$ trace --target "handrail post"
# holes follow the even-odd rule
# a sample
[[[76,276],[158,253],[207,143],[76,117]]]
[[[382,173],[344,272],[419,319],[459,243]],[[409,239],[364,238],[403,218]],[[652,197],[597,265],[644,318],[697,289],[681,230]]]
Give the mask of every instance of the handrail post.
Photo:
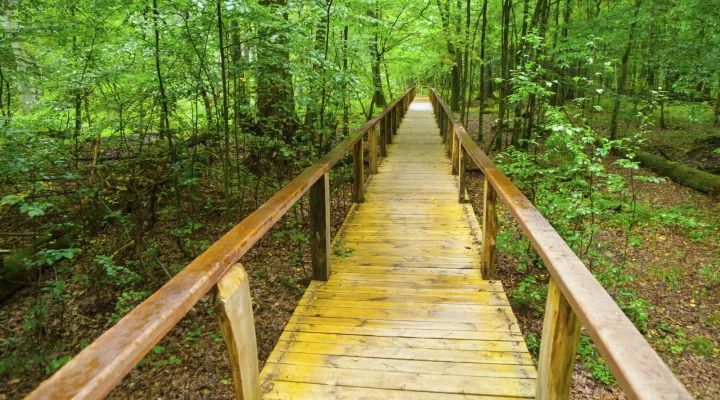
[[[387,146],[388,142],[387,137],[386,120],[385,116],[383,119],[379,121],[380,137],[380,156],[384,158],[385,157],[387,157]]]
[[[396,111],[395,107],[392,107],[388,115],[389,115],[390,119],[390,128],[391,126],[390,133],[390,137],[394,137],[396,130],[397,126],[396,125]]]
[[[393,140],[391,111],[390,111],[385,115],[384,119],[384,123],[386,128],[385,131],[386,138],[387,144],[392,144]]]
[[[370,174],[377,174],[378,165],[377,142],[376,133],[376,129],[373,125],[368,131],[368,138],[370,161]]]
[[[331,267],[331,258],[330,253],[331,249],[330,220],[330,201],[329,196],[330,190],[329,173],[326,173],[311,186],[309,191],[310,215],[310,244],[312,260],[312,274],[314,280],[327,281],[330,275]]]
[[[363,138],[361,137],[355,144],[353,148],[353,203],[364,203],[364,173],[363,150]]]
[[[453,175],[458,175],[459,171],[459,141],[457,135],[453,129],[451,145],[451,166],[452,164],[451,173]]]
[[[394,107],[395,111],[395,130],[394,134],[397,134],[398,128],[399,130],[400,123],[402,116],[401,117],[402,110],[401,112],[401,107],[399,107],[399,103],[396,103]]]
[[[466,155],[465,151],[462,146],[462,143],[458,142],[458,183],[459,191],[458,200],[461,204],[465,202],[465,186],[466,164]]]
[[[454,136],[454,132],[453,121],[448,115],[447,121],[447,125],[445,135],[445,142],[446,154],[449,159],[451,157],[452,149],[452,143],[453,141],[452,136]]]
[[[250,293],[248,276],[241,264],[235,264],[217,283],[214,294],[214,307],[226,343],[234,384],[236,398],[246,400],[259,400],[261,396],[257,348]]]
[[[445,118],[445,116],[444,112],[440,111],[439,114],[439,126],[440,134],[443,138],[443,143],[444,141],[444,134],[445,126],[446,126],[444,122]]]
[[[549,283],[546,307],[543,324],[543,328],[540,351],[538,359],[538,379],[536,385],[536,399],[545,400],[564,400],[569,399],[570,389],[580,331],[580,324],[571,306],[565,298],[555,280],[551,278]]]
[[[495,272],[496,250],[496,240],[498,221],[496,210],[497,195],[492,185],[486,176],[484,180],[483,228],[482,229],[483,245],[481,268],[481,274],[484,279],[489,280],[494,278]]]

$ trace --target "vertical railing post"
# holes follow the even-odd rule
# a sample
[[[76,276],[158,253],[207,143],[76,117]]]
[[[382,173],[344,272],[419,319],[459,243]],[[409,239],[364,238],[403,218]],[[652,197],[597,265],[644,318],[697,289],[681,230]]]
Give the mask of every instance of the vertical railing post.
[[[377,174],[378,164],[377,144],[376,131],[376,127],[372,126],[368,131],[368,138],[370,161],[370,174]]]
[[[309,213],[311,238],[310,239],[310,244],[312,260],[312,274],[314,280],[326,281],[329,278],[331,269],[330,262],[331,241],[330,230],[330,203],[329,194],[330,192],[329,173],[326,173],[311,186],[309,193],[309,200],[310,208]]]
[[[459,157],[458,162],[458,182],[459,192],[458,199],[459,203],[465,203],[465,186],[466,164],[466,155],[465,151],[462,146],[462,143],[458,143],[458,153]]]
[[[451,173],[453,175],[458,175],[459,171],[459,140],[457,134],[453,129],[451,144],[451,166],[452,164]]]
[[[576,315],[555,280],[551,278],[549,283],[538,364],[538,379],[536,385],[536,399],[547,400],[569,400],[572,375],[580,332],[580,324]]]
[[[394,107],[396,111],[395,115],[396,121],[395,119],[395,124],[396,130],[395,128],[395,133],[396,135],[399,128],[400,124],[400,123],[402,116],[401,117],[402,113],[401,108],[399,102],[398,102]]]
[[[391,137],[395,137],[394,136],[396,132],[397,125],[396,124],[396,111],[395,107],[392,107],[390,112],[389,114],[390,118],[390,122],[391,130],[390,128]]]
[[[361,137],[354,145],[352,156],[353,158],[353,202],[358,203],[364,203],[364,173],[363,150],[363,138]]]
[[[217,283],[214,293],[214,307],[226,343],[234,384],[236,398],[246,400],[259,400],[261,396],[257,348],[248,276],[241,264],[235,264]]]
[[[449,114],[446,119],[447,119],[447,124],[445,136],[445,140],[446,154],[449,159],[451,157],[452,149],[452,144],[453,140],[452,138],[454,135],[454,126],[453,121],[450,117]]]
[[[393,140],[392,130],[391,115],[391,111],[390,111],[384,116],[385,130],[386,140],[387,144],[392,144]]]
[[[386,119],[388,119],[384,117],[379,121],[380,137],[380,156],[382,157],[386,157],[387,155],[387,146],[388,142],[387,138]]]
[[[446,126],[444,121],[445,119],[445,115],[443,111],[440,111],[439,114],[439,120],[440,134],[443,138],[443,143],[445,138],[444,134],[445,126]]]
[[[497,195],[492,185],[486,176],[484,182],[483,226],[482,229],[483,243],[483,247],[481,267],[481,274],[483,278],[487,280],[494,279],[495,272],[496,250],[496,240],[498,221],[496,210]]]

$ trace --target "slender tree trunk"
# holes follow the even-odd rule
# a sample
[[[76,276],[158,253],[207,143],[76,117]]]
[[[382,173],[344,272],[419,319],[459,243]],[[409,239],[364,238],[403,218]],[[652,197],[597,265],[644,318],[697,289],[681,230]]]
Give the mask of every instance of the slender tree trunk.
[[[175,157],[173,146],[172,136],[169,130],[169,112],[168,103],[161,70],[160,47],[160,33],[158,27],[159,12],[157,2],[157,0],[153,0],[153,22],[155,42],[154,54],[156,70],[160,95],[161,108],[160,127],[160,134],[166,137],[172,158],[174,161]]]
[[[631,23],[628,41],[621,62],[621,71],[617,86],[617,90],[610,126],[610,139],[613,140],[617,138],[618,118],[621,102],[621,98],[619,98],[625,94],[625,89],[628,73],[628,66],[635,35],[637,23],[637,19],[643,0],[635,0],[632,22]]]
[[[349,132],[349,104],[347,96],[347,82],[344,78],[342,82],[343,96],[343,132],[344,136],[347,136]],[[348,69],[348,47],[349,27],[345,25],[343,33],[343,70],[344,76]]]
[[[714,125],[719,127],[720,123],[720,80],[718,83],[717,94],[714,111],[714,117],[715,115],[714,121]]]
[[[502,80],[500,89],[499,112],[499,119],[497,131],[493,140],[494,144],[490,147],[496,149],[500,149],[502,145],[502,136],[506,128],[506,124],[505,119],[506,115],[508,90],[509,68],[510,59],[511,55],[509,49],[510,12],[511,10],[511,0],[503,0],[501,20],[502,18],[501,61],[501,74]]]
[[[228,89],[226,68],[227,70],[224,42],[224,33],[222,15],[222,0],[217,0],[217,16],[218,34],[220,58],[221,80],[222,85],[223,99],[222,120],[224,135],[224,155],[223,166],[226,216],[227,214],[229,218],[231,207],[230,178],[230,142],[229,119]]]
[[[468,75],[469,71],[470,40],[469,39],[471,19],[471,12],[470,8],[471,4],[471,0],[466,0],[466,4],[465,8],[466,14],[464,44],[464,54],[463,67],[462,94],[461,117],[461,121],[465,121],[466,111],[466,106],[469,102],[467,98]]]
[[[382,55],[380,53],[378,45],[378,33],[379,26],[378,21],[380,17],[377,1],[375,3],[375,9],[368,9],[368,16],[374,19],[374,29],[375,29],[372,42],[370,45],[371,55],[371,66],[372,80],[374,92],[373,97],[373,103],[382,110],[387,104],[387,102],[383,93],[380,67],[382,59]],[[372,108],[370,112],[372,115]]]
[[[325,112],[327,92],[326,83],[326,69],[329,45],[329,40],[331,24],[331,9],[333,0],[327,0],[326,7],[326,14],[325,23],[323,63],[322,70],[322,91],[320,111],[320,129],[321,133],[319,150],[323,148],[325,134],[324,130],[325,126]]]
[[[482,145],[484,142],[484,116],[485,102],[487,95],[486,79],[485,75],[486,71],[486,61],[485,56],[486,42],[487,10],[488,0],[484,0],[482,10],[482,20],[481,43],[480,55],[481,63],[479,81],[480,79],[480,104],[479,111],[478,134],[478,140]]]

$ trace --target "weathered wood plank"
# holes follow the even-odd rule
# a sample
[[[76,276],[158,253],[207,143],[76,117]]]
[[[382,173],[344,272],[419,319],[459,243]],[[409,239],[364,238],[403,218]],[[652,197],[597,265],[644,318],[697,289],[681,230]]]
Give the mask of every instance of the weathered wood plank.
[[[325,281],[329,278],[331,269],[330,222],[330,201],[329,197],[330,189],[329,174],[326,174],[311,187],[309,195],[309,201],[310,213],[309,217],[310,227],[310,243],[312,262],[313,279]]]
[[[485,178],[484,191],[485,195],[484,199],[483,214],[483,225],[482,229],[483,236],[482,266],[481,269],[483,277],[487,279],[493,279],[495,273],[496,251],[496,241],[498,222],[496,208],[497,196],[495,191]]]
[[[430,392],[380,389],[356,387],[292,382],[270,380],[263,382],[263,398],[272,399],[314,400],[318,399],[351,400],[361,399],[366,400],[406,400],[409,396],[417,400],[518,400],[517,397],[480,396],[464,394],[454,394]]]
[[[365,370],[358,374],[348,374],[344,369],[313,366],[314,367],[268,363],[263,370],[263,378],[269,380],[288,380],[298,382],[385,389],[399,389],[409,391],[429,391],[441,393],[458,393],[458,388],[462,388],[463,393],[484,395],[528,397],[534,394],[534,379],[529,379],[482,377],[470,377],[449,375],[427,374]]]
[[[459,363],[413,360],[403,360],[383,358],[371,358],[314,354],[307,354],[288,352],[280,352],[276,351],[269,356],[268,362],[283,364],[313,366],[341,368],[350,368],[358,370],[393,371],[402,372],[465,376],[516,378],[531,379],[536,378],[536,370],[532,367],[521,365],[488,364],[474,363]]]
[[[553,279],[550,279],[545,314],[543,324],[543,330],[539,358],[539,378],[537,382],[536,399],[547,400],[562,400],[569,399],[572,380],[572,374],[574,366],[580,331],[580,324],[570,305]]]
[[[226,344],[235,388],[236,399],[255,400],[260,399],[261,394],[259,377],[257,349],[255,331],[249,287],[249,280],[246,272],[240,264],[236,264],[218,281],[215,292],[214,306]]]

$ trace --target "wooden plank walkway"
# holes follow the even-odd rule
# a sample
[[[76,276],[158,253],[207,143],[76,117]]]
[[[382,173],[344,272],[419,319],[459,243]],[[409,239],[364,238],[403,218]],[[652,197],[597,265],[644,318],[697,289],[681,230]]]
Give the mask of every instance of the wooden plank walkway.
[[[377,174],[369,181],[364,203],[354,206],[332,245],[353,251],[333,252],[331,277],[327,282],[313,281],[295,311],[260,375],[264,399],[513,399],[535,397],[536,371],[500,282],[483,280],[480,273],[479,226],[472,207],[457,201],[458,180],[450,174],[450,165],[427,97],[417,96],[411,106]]]

